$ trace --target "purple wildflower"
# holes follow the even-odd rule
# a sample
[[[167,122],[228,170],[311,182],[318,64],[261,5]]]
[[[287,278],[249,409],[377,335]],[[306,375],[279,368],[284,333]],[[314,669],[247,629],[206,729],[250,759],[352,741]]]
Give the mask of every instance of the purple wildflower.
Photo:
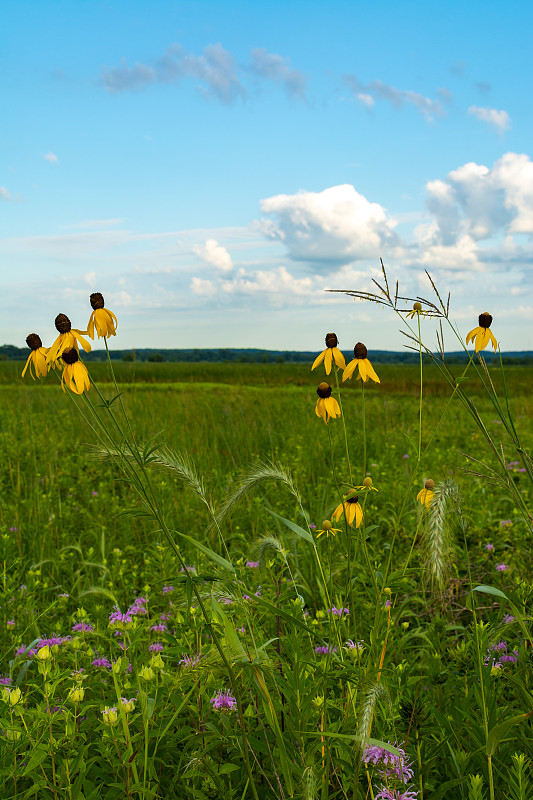
[[[72,628],[73,633],[74,632],[80,632],[84,631],[89,632],[93,632],[94,630],[94,625],[91,623],[82,622],[75,624]]]
[[[315,523],[309,523],[309,527],[311,530],[315,530],[317,527]]]
[[[259,566],[259,561],[247,561],[246,563],[246,567],[249,568],[258,568]]]
[[[96,491],[92,491],[92,496],[98,496],[98,492]]]
[[[508,527],[512,526],[512,521],[509,519],[505,519],[507,520],[501,520],[500,523],[500,527]]]
[[[159,652],[163,651],[164,647],[162,643],[157,642],[152,644],[149,647],[149,652]]]
[[[15,621],[13,620],[8,620],[7,619],[6,624],[8,628],[13,628],[15,625]]]
[[[184,654],[183,658],[178,662],[183,668],[187,669],[195,667],[200,661],[201,656],[199,653],[194,656],[189,656],[188,654]]]
[[[320,655],[327,655],[331,653],[335,653],[338,649],[335,647],[331,647],[328,645],[324,646],[318,646],[314,648],[314,650],[315,654]]]
[[[349,609],[345,607],[340,609],[334,606],[326,611],[329,613],[341,617],[344,615],[349,615]]]
[[[163,622],[167,621],[171,619],[171,617],[170,615],[162,614],[160,616],[160,620]]]
[[[167,630],[167,626],[163,623],[159,623],[154,625],[149,629],[154,632],[161,633],[165,632]]]
[[[98,658],[98,657],[92,661],[91,665],[95,667],[101,667],[109,669],[112,667],[111,662],[106,658]]]
[[[12,678],[8,676],[4,675],[0,677],[0,685],[9,686],[12,682]]]
[[[236,709],[237,705],[236,699],[230,694],[229,690],[219,690],[215,696],[209,701],[212,703],[215,710],[227,713]]]
[[[509,565],[507,565],[503,563],[496,565],[496,570],[499,572],[504,572],[508,570],[509,570]]]
[[[407,789],[403,790],[397,789],[392,789],[382,786],[381,785],[379,793],[375,795],[375,800],[417,800],[418,796],[418,792]]]
[[[383,777],[387,779],[394,778],[402,780],[405,784],[412,779],[414,773],[410,762],[406,762],[406,755],[404,750],[396,745],[393,746],[398,750],[399,756],[383,748],[376,745],[366,745],[362,758],[365,763],[375,765]]]
[[[509,624],[515,621],[516,619],[516,617],[511,614],[508,614],[503,617],[503,621],[505,624]]]
[[[175,591],[174,587],[171,585],[164,585],[162,591],[163,595],[170,593]]]
[[[492,551],[495,549],[493,544],[491,543],[487,543],[484,547],[485,551]]]

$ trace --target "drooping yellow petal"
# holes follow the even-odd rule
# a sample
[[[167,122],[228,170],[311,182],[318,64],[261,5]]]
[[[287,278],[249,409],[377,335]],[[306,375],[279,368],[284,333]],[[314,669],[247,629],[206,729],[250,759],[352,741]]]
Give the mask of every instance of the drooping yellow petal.
[[[343,382],[346,380],[351,378],[357,365],[357,359],[352,359],[346,367],[343,373],[343,377],[342,378]]]
[[[80,394],[84,391],[89,390],[90,386],[90,383],[88,374],[87,369],[83,363],[78,360],[73,366],[73,377],[76,384],[77,389],[77,393]]]
[[[498,344],[496,339],[495,337],[489,329],[489,331],[490,337],[492,346],[493,346],[495,353],[497,350]]]
[[[81,335],[81,331],[77,329],[71,329],[71,333],[82,345],[83,349],[87,352],[91,352],[91,344]]]
[[[341,351],[336,347],[332,349],[334,361],[336,365],[340,368],[345,369],[346,367],[345,360],[343,355]]]
[[[318,357],[315,360],[310,370],[314,370],[323,360],[326,354],[327,350],[324,350],[324,351],[320,353]]]
[[[471,330],[468,334],[466,338],[466,343],[468,346],[469,342],[474,340],[480,330],[480,326],[476,328]]]
[[[327,415],[326,410],[325,403],[323,398],[318,398],[315,409],[316,415],[322,418],[327,425]]]
[[[333,357],[332,356],[332,350],[331,348],[327,348],[325,356],[324,363],[326,374],[330,374],[331,370]]]
[[[344,503],[340,503],[335,509],[331,516],[331,520],[337,521],[341,518],[344,513],[345,504]]]
[[[35,351],[31,351],[28,357],[24,368],[22,372],[21,377],[25,377],[24,376],[33,359],[33,352]],[[31,366],[30,368],[30,375],[32,375]]]
[[[94,318],[95,312],[94,310],[91,314],[88,325],[87,326],[87,332],[88,336],[92,339],[94,339]]]
[[[359,374],[362,380],[366,382],[368,378],[367,371],[367,367],[368,359],[357,359],[358,365]]]
[[[330,397],[324,399],[325,410],[330,417],[334,418],[340,417],[340,413],[341,414],[339,405],[336,399],[330,396]]]
[[[358,502],[352,505],[355,505],[355,514],[356,528],[358,528],[361,524],[363,520],[363,513],[361,505]]]
[[[367,376],[371,378],[374,382],[380,383],[380,380],[375,371],[369,359],[365,359],[366,363]]]
[[[349,525],[353,527],[353,522],[355,517],[356,511],[356,507],[357,503],[346,503],[346,520]]]

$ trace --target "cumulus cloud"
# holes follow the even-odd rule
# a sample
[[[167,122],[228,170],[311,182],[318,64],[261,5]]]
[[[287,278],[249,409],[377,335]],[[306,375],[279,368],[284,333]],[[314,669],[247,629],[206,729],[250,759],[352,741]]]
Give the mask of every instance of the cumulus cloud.
[[[373,80],[366,84],[361,82],[355,75],[347,74],[344,78],[344,83],[350,90],[354,98],[367,107],[369,106],[368,98],[384,100],[392,104],[395,108],[400,109],[405,106],[413,106],[429,120],[444,113],[440,101],[431,99],[411,90],[402,90],[378,80]],[[440,88],[439,92],[442,98],[442,93],[448,91]]]
[[[221,273],[228,273],[232,271],[233,265],[229,252],[214,239],[208,239],[204,245],[197,245],[192,248],[194,253],[198,255],[205,263],[215,266]]]
[[[486,123],[500,133],[503,133],[510,128],[510,117],[506,111],[493,109],[486,107],[471,106],[468,110],[468,113],[477,119]]]
[[[293,98],[305,100],[306,94],[306,78],[300,71],[292,68],[289,60],[277,54],[269,53],[265,48],[251,49],[250,56],[251,58],[250,71],[259,77],[270,80],[277,84],[282,85],[289,96]]]
[[[226,278],[222,277],[217,280],[208,280],[193,276],[190,286],[192,293],[200,297],[211,299],[216,297],[217,301],[224,303],[232,302],[236,299],[250,299],[254,298],[274,306],[281,306],[313,302],[322,302],[334,299],[323,294],[324,285],[323,280],[320,276],[309,276],[299,277],[294,275],[284,266],[280,266],[267,270],[255,270],[247,272],[244,268],[240,268],[232,278]]]
[[[399,243],[394,231],[395,221],[389,218],[385,209],[377,203],[370,202],[351,185],[333,186],[319,193],[302,191],[293,195],[278,195],[261,201],[262,212],[275,218],[263,221],[263,231],[272,239],[282,241],[292,259],[312,262],[320,262],[323,268],[331,268],[367,257],[376,257],[385,247]]]
[[[43,156],[44,159],[50,163],[58,164],[58,156],[51,152],[49,152]]]
[[[216,286],[213,281],[207,279],[203,279],[199,277],[193,277],[190,286],[192,292],[196,295],[201,297],[208,298],[215,296],[217,292]]]
[[[504,155],[491,167],[470,162],[449,173],[445,181],[439,180],[427,182],[427,207],[434,218],[432,237],[435,244],[447,246],[453,245],[466,234],[475,242],[497,235],[533,234],[533,163],[527,155],[510,152]]]
[[[128,67],[124,61],[119,67],[101,69],[100,82],[109,93],[119,93],[125,91],[138,91],[146,88],[153,84],[176,84],[185,78],[192,78],[200,81],[199,91],[207,97],[214,97],[226,104],[232,103],[236,98],[245,96],[246,92],[238,77],[234,57],[219,44],[209,45],[204,48],[202,55],[188,54],[178,43],[170,46],[155,66],[138,63],[133,67]]]

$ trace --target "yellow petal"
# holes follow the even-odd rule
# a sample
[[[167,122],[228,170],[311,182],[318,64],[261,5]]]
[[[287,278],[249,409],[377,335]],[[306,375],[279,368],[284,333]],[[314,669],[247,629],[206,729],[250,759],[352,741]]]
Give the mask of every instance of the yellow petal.
[[[358,528],[361,524],[363,520],[363,512],[361,507],[359,503],[358,502],[354,504],[355,506],[355,510],[356,528]]]
[[[345,369],[346,366],[344,357],[341,351],[336,347],[334,348],[333,349],[333,355],[335,363],[339,368]]]
[[[33,351],[32,351],[28,357],[24,368],[22,372],[21,377],[24,377],[25,374],[31,361],[32,361]],[[31,374],[31,368],[30,370],[30,376]]]
[[[92,339],[94,339],[94,316],[95,312],[93,311],[91,314],[88,325],[87,326],[87,332],[88,336]]]
[[[358,365],[359,374],[363,381],[366,382],[368,378],[367,371],[367,367],[368,359],[357,359]]]
[[[332,514],[331,517],[332,520],[337,521],[341,518],[344,512],[344,505],[345,504],[341,503],[336,508]]]
[[[357,365],[357,360],[353,359],[347,366],[344,371],[342,379],[344,383],[344,381],[351,378]]]
[[[332,352],[331,348],[327,348],[325,357],[324,362],[326,374],[330,374],[331,370],[333,357],[332,356]]]
[[[497,341],[495,337],[489,329],[489,334],[490,340],[495,352],[497,351],[497,347],[498,347]]]
[[[469,342],[474,340],[476,336],[480,329],[481,328],[477,327],[469,332],[466,338],[466,343],[468,346]]]
[[[369,360],[370,359],[366,359],[366,366],[368,377],[373,378],[371,379],[380,384],[380,380],[375,371]]]
[[[313,370],[321,363],[325,356],[327,351],[326,350],[319,354],[319,355],[315,360],[311,368],[311,370]]]
[[[71,329],[71,332],[75,338],[79,341],[86,352],[91,352],[91,344],[82,336],[80,331],[76,329]]]

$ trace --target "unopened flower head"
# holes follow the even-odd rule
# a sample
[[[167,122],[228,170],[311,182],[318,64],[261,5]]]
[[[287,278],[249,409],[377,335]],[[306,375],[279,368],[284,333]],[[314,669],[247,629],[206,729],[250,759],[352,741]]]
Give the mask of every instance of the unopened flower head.
[[[366,347],[363,343],[359,342],[354,346],[354,359],[348,364],[343,373],[343,381],[351,378],[357,368],[359,377],[365,382],[370,378],[375,382],[380,383],[380,380],[372,366],[371,362],[368,358],[368,352]]]
[[[336,399],[331,396],[332,390],[330,385],[325,382],[321,382],[317,388],[318,399],[315,408],[315,412],[317,416],[322,418],[327,425],[330,417],[335,419],[341,415],[340,407]]]
[[[106,706],[102,712],[104,724],[108,726],[115,726],[118,721],[117,707],[110,707]]]
[[[72,702],[76,704],[82,702],[85,695],[85,691],[83,687],[79,686],[76,686],[71,688],[69,692],[68,699]]]
[[[427,315],[427,312],[422,311],[422,306],[420,302],[416,301],[413,305],[413,309],[405,315],[412,319],[416,316]]]
[[[129,699],[122,697],[119,702],[120,707],[123,712],[127,714],[134,712],[136,702],[136,698],[131,698]]]
[[[46,376],[49,366],[46,359],[48,348],[43,347],[41,338],[36,333],[31,333],[26,338],[26,342],[31,350],[22,373],[23,378],[29,366],[30,375],[34,379]]]
[[[64,314],[59,314],[55,320],[55,326],[59,333],[59,335],[53,344],[49,349],[46,357],[47,363],[53,363],[57,361],[65,350],[73,348],[79,350],[80,342],[85,352],[90,352],[91,346],[89,342],[82,336],[82,332],[77,329],[73,329],[69,318]]]
[[[63,351],[61,357],[65,365],[62,375],[62,387],[65,392],[65,383],[71,391],[79,395],[90,389],[90,383],[87,369],[83,363],[79,360],[78,350],[73,347]]]
[[[52,658],[50,650],[48,643],[40,648],[37,652],[35,656],[37,660],[43,663],[48,661]]]
[[[467,346],[471,340],[475,345],[475,351],[479,352],[485,349],[489,343],[491,343],[496,353],[497,349],[497,341],[490,329],[493,317],[487,312],[480,314],[478,319],[479,325],[468,333],[466,340]]]
[[[19,704],[22,700],[22,690],[18,687],[9,692],[9,706],[13,707]]]
[[[90,338],[94,340],[94,334],[95,328],[98,337],[108,337],[112,335],[116,335],[116,328],[118,324],[116,316],[110,311],[104,307],[104,299],[101,293],[95,292],[90,295],[90,303],[93,309],[87,328],[87,332]]]
[[[311,369],[315,369],[320,363],[324,362],[326,374],[330,374],[333,361],[340,369],[345,369],[345,360],[343,354],[338,348],[338,339],[335,333],[328,333],[325,338],[326,348],[315,360]]]
[[[337,532],[341,532],[341,529],[334,528],[332,522],[329,520],[324,520],[322,523],[321,529],[316,532],[317,539],[325,533],[327,539],[330,535],[334,537]]]

